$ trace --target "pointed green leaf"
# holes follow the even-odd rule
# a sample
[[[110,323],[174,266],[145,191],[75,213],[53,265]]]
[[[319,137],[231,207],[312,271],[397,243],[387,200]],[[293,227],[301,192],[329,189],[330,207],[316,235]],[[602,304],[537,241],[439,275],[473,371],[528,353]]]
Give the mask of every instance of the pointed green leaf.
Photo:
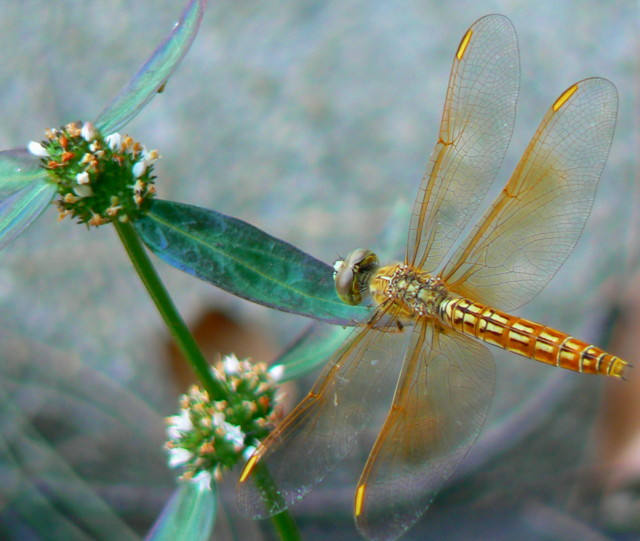
[[[183,12],[181,18],[172,31],[147,60],[132,79],[118,94],[102,112],[95,121],[96,126],[105,134],[113,133],[124,126],[138,114],[142,109],[161,89],[189,49],[199,29],[206,4],[206,0],[191,0]]]
[[[211,485],[194,479],[190,481],[182,481],[166,505],[158,519],[145,539],[149,541],[205,541],[210,540],[215,521],[217,508],[217,487],[212,481]]]
[[[28,152],[26,148],[17,148],[0,152],[0,202],[35,181],[41,181],[46,175],[41,166],[39,159]]]
[[[0,152],[0,251],[6,246],[34,221],[46,208],[56,193],[55,185],[45,182],[46,174],[35,157],[28,153],[26,149],[16,149]]]
[[[241,220],[202,208],[168,201],[155,200],[149,213],[134,224],[147,246],[162,260],[175,267],[245,299],[274,308],[341,325],[353,325],[368,313],[367,307],[346,305],[335,295],[331,267],[291,245],[268,234]]]

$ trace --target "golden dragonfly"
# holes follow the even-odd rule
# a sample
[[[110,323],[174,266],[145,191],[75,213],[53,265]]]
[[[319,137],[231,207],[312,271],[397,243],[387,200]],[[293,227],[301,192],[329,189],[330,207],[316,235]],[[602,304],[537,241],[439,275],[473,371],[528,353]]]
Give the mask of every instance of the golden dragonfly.
[[[381,267],[373,251],[357,249],[335,265],[335,286],[340,299],[355,305],[370,296],[375,308],[334,355],[307,396],[264,441],[247,462],[238,485],[238,504],[249,516],[271,516],[303,497],[349,452],[379,401],[384,381],[400,371],[392,403],[355,490],[354,516],[362,536],[371,539],[394,539],[415,523],[457,468],[477,438],[489,409],[496,379],[492,354],[479,340],[539,361],[579,372],[622,377],[628,363],[594,346],[552,328],[506,313],[527,303],[547,284],[571,252],[585,224],[613,136],[617,110],[617,91],[609,80],[591,77],[569,86],[548,110],[507,184],[463,241],[454,245],[488,191],[503,160],[512,133],[519,82],[519,56],[515,30],[506,16],[490,15],[477,20],[464,35],[455,54],[438,139],[413,207],[404,262]],[[264,483],[255,483],[259,471],[266,471],[275,495],[265,494]]]

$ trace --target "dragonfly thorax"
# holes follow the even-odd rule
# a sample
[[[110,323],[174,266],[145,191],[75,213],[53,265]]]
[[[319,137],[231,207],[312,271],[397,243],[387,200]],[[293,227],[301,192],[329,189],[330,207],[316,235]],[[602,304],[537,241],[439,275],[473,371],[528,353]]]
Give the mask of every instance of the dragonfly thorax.
[[[412,320],[418,317],[437,317],[443,301],[449,297],[448,289],[440,278],[405,264],[395,264],[379,268],[371,279],[369,286],[371,297],[378,304],[393,302],[399,310],[399,318]]]

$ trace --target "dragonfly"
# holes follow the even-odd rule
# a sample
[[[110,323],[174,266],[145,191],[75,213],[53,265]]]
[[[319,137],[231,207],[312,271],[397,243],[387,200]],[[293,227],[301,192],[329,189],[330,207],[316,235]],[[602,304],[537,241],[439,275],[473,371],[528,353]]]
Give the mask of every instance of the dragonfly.
[[[617,91],[611,81],[591,77],[573,84],[558,97],[544,117],[508,182],[474,227],[466,228],[497,175],[512,134],[519,83],[519,55],[515,31],[509,19],[497,14],[481,18],[466,31],[455,53],[439,133],[412,212],[404,261],[382,267],[373,251],[358,248],[334,266],[337,296],[351,305],[371,300],[374,308],[333,356],[306,397],[260,445],[243,468],[238,485],[237,501],[244,513],[260,518],[278,513],[306,495],[349,452],[380,401],[385,381],[398,377],[392,403],[355,489],[354,514],[357,529],[367,539],[395,539],[413,525],[459,466],[478,437],[492,400],[496,375],[492,354],[483,342],[555,366],[579,372],[623,378],[628,363],[591,344],[544,325],[508,313],[530,301],[547,284],[572,251],[585,225],[613,136],[617,112]]]

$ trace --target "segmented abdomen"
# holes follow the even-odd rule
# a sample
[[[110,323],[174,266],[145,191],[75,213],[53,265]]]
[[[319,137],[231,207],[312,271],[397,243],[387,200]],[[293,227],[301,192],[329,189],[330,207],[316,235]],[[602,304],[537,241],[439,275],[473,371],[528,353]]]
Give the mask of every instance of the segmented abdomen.
[[[442,302],[439,312],[444,323],[457,331],[513,352],[538,361],[575,371],[622,377],[627,366],[625,361],[608,353],[597,347],[579,340],[567,334],[537,323],[513,316],[503,312],[464,298],[449,298]]]

